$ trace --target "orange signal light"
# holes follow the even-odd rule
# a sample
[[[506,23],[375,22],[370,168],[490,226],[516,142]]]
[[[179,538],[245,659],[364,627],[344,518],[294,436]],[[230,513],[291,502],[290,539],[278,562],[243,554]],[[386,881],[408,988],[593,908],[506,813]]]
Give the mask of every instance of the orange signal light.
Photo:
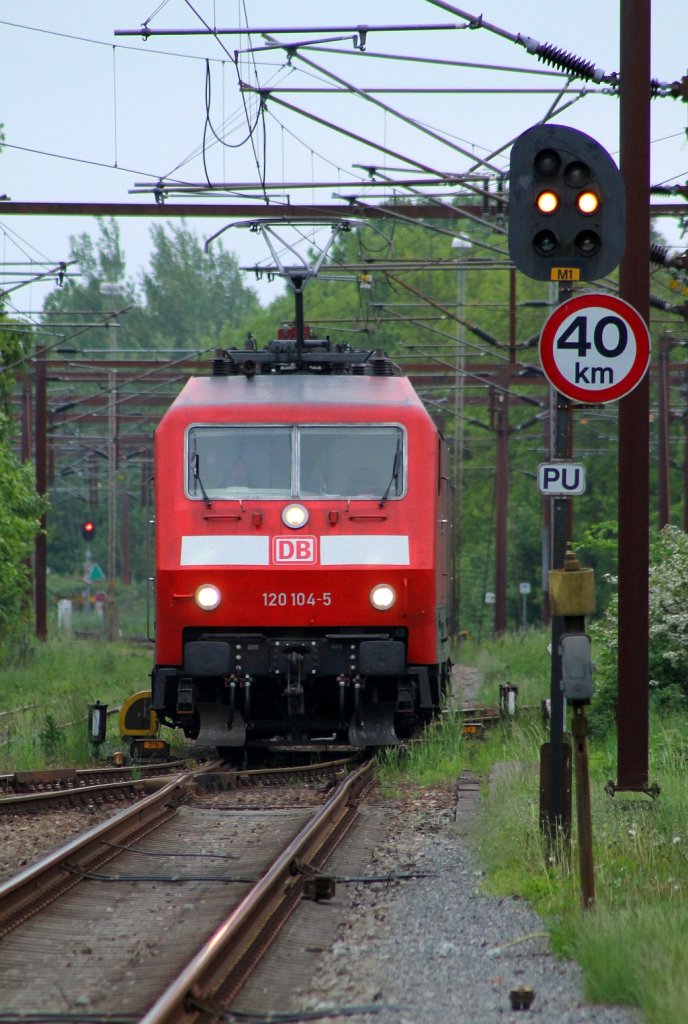
[[[600,199],[596,192],[590,191],[584,191],[579,194],[576,201],[577,208],[582,214],[589,215],[594,214],[598,210],[600,203]]]
[[[560,202],[559,197],[556,192],[550,190],[546,190],[539,193],[536,200],[536,206],[540,213],[547,215],[551,215],[559,208]]]

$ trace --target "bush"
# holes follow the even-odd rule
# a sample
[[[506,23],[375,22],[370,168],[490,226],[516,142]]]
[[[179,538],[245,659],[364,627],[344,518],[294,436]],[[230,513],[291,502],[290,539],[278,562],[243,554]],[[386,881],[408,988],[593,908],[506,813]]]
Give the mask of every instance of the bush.
[[[658,708],[675,710],[685,708],[688,701],[688,584],[688,536],[676,527],[666,526],[652,541],[650,555],[649,626],[649,681],[652,706]],[[590,627],[596,665],[596,691],[591,713],[591,728],[598,733],[605,730],[613,723],[616,703],[618,638],[618,594],[614,593],[610,601],[605,615]]]

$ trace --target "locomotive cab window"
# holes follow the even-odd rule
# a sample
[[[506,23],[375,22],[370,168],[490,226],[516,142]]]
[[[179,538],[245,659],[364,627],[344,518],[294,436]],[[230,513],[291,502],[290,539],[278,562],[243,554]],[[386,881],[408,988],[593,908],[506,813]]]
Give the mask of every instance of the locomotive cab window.
[[[204,490],[208,497],[217,499],[246,496],[291,496],[291,461],[292,441],[290,427],[216,427],[194,426],[189,429],[187,441],[187,492],[190,498],[202,498]]]
[[[210,426],[196,425],[189,428],[186,441],[187,454],[186,493],[191,499],[230,499],[238,497],[287,498],[400,498],[405,489],[405,434],[400,426],[378,425]]]
[[[400,427],[384,425],[376,426],[334,426],[303,426],[299,433],[299,493],[301,497],[376,498],[398,498],[404,493],[404,437]]]

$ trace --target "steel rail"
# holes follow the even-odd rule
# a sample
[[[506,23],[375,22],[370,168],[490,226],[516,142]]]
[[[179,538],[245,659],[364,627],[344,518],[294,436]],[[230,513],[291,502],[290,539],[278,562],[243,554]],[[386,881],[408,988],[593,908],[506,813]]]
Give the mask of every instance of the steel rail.
[[[135,794],[155,792],[168,783],[170,775],[189,777],[194,776],[194,780],[224,778],[227,784],[224,788],[235,788],[241,785],[252,785],[264,779],[282,779],[288,776],[315,776],[351,766],[357,757],[351,756],[309,765],[247,769],[227,769],[221,760],[212,761],[190,773],[187,762],[182,761],[129,767],[62,771],[29,772],[0,776],[0,815],[20,810],[56,807],[61,802],[74,804],[93,797],[126,794],[131,791]],[[145,778],[133,778],[133,774],[140,771],[149,773]],[[54,786],[40,790],[39,785]]]
[[[41,791],[20,792],[0,799],[0,816],[11,812],[52,808],[66,803],[73,806],[90,799],[107,798],[107,795],[125,797],[159,790],[164,783],[159,777],[155,779],[135,779],[76,785],[70,788]]]
[[[311,867],[322,855],[326,845],[336,843],[349,827],[355,814],[354,804],[372,779],[373,764],[369,761],[343,781],[297,837],[291,841],[266,873],[252,888],[203,946],[173,983],[142,1018],[140,1024],[184,1024],[204,1015],[204,1006],[215,998],[227,1005],[301,899],[305,880],[299,866]]]
[[[0,938],[80,882],[80,873],[96,870],[121,852],[115,847],[146,833],[174,815],[177,807],[187,796],[195,774],[174,779],[147,797],[50,854],[24,871],[0,884]],[[65,866],[68,862],[71,870],[67,873]]]
[[[56,791],[80,791],[92,786],[105,785],[116,782],[129,782],[138,779],[177,774],[189,769],[192,762],[185,760],[166,761],[158,761],[133,765],[78,769],[71,768],[42,769],[21,771],[0,775],[0,806],[2,802],[2,794],[9,796],[25,793],[36,793]],[[198,770],[197,762],[193,770]]]

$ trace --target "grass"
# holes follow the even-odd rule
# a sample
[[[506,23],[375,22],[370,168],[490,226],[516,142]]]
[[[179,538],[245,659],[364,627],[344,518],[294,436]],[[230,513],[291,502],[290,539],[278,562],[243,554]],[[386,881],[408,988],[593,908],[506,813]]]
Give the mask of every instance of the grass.
[[[549,636],[541,629],[529,629],[519,633],[506,635],[487,644],[478,645],[470,640],[458,647],[456,661],[465,665],[471,665],[480,671],[483,681],[478,701],[490,705],[498,704],[499,686],[506,683],[518,686],[518,702],[520,707],[535,707],[539,709],[541,700],[549,695],[550,681],[550,660],[548,652]]]
[[[501,771],[493,773],[476,842],[488,878],[487,885],[492,892],[526,897],[547,921],[556,951],[576,959],[584,969],[587,996],[591,1001],[628,1004],[639,1008],[648,1024],[682,1024],[686,1019],[688,979],[685,937],[688,924],[688,792],[685,783],[688,760],[688,724],[681,717],[651,717],[650,780],[658,779],[662,793],[656,801],[642,794],[605,794],[606,781],[616,778],[616,735],[590,741],[590,770],[596,902],[591,911],[582,911],[577,860],[574,793],[572,857],[565,847],[553,851],[544,840],[539,825],[539,747],[547,737],[536,714],[525,714],[515,721],[502,724],[482,742],[464,747],[464,764],[485,774],[498,763]],[[479,651],[465,651],[469,658],[485,671],[487,694],[498,680],[507,678],[518,686],[522,702],[536,705],[549,689],[545,635],[506,638]],[[531,669],[522,655],[531,647],[546,654]]]
[[[547,737],[539,715],[541,701],[550,691],[546,633],[534,630],[478,648],[463,644],[457,660],[476,666],[485,680],[478,701],[495,705],[500,683],[518,685],[520,714],[516,719],[500,723],[481,740],[465,739],[460,714],[450,710],[430,726],[425,740],[383,752],[379,758],[379,774],[387,792],[455,781],[462,769],[473,770],[488,779],[479,828],[474,838],[490,892],[527,898],[548,924],[555,951],[578,960],[585,973],[587,996],[592,1001],[638,1006],[648,1024],[684,1024],[688,1002],[688,955],[685,942],[688,925],[688,724],[679,716],[651,719],[651,779],[658,779],[662,794],[655,800],[636,794],[605,795],[605,783],[616,775],[616,736],[590,739],[590,765],[596,901],[592,910],[582,911],[578,879],[574,809],[572,857],[564,844],[554,850],[544,841],[539,824],[539,760],[541,744]],[[92,760],[86,729],[87,705],[98,699],[112,706],[147,686],[153,653],[141,647],[57,638],[22,651],[12,666],[6,657],[0,658],[0,711],[35,703],[37,707],[0,717],[0,771],[31,769],[54,764],[88,764]],[[109,720],[108,739],[118,732]]]
[[[148,649],[95,641],[70,640],[57,636],[44,643],[34,643],[8,664],[8,658],[3,656],[0,674],[0,711],[7,712],[0,717],[0,771],[34,770],[53,765],[83,765],[93,762],[86,724],[89,704],[99,700],[113,708],[137,691],[149,689],[149,675],[152,663],[152,652]],[[117,716],[108,719],[108,739],[118,739]]]
[[[587,998],[592,1002],[629,1005],[638,1008],[647,1024],[684,1024],[688,1002],[688,820],[688,723],[679,716],[650,718],[650,780],[658,779],[662,794],[655,800],[642,794],[605,794],[605,784],[616,777],[616,735],[590,739],[590,778],[596,900],[593,909],[583,911],[578,874],[575,793],[572,845],[561,842],[553,849],[540,830],[539,785],[540,746],[548,737],[540,717],[540,703],[550,692],[548,637],[544,631],[534,630],[478,647],[467,644],[460,647],[457,660],[477,667],[484,678],[479,703],[496,705],[499,683],[518,685],[520,714],[515,720],[502,722],[481,740],[464,739],[459,718],[450,713],[430,730],[428,742],[381,755],[381,778],[388,793],[412,785],[430,785],[456,778],[463,767],[483,775],[485,798],[474,843],[486,874],[485,887],[494,894],[524,897],[542,915],[557,953],[577,960],[583,968]]]
[[[463,739],[462,720],[460,715],[454,711],[447,711],[441,719],[429,725],[422,741],[415,741],[403,747],[385,748],[378,754],[378,776],[386,793],[396,792],[401,781],[404,785],[427,786],[456,779],[461,772]]]

